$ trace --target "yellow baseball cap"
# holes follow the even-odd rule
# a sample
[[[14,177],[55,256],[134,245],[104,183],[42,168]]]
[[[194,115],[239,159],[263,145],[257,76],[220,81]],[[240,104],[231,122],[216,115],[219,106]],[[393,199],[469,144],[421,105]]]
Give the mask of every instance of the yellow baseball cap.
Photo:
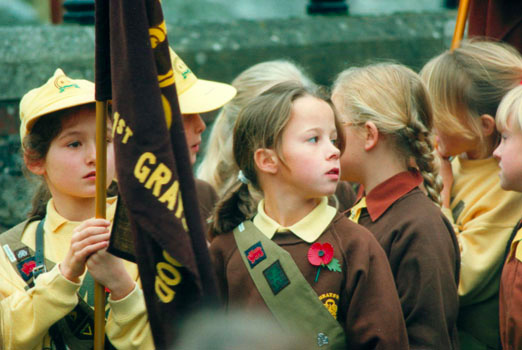
[[[199,79],[195,75],[186,65],[176,53],[170,47],[170,54],[174,75],[180,108],[182,114],[196,114],[208,112],[219,108],[231,100],[236,94],[236,89],[232,86],[228,84]]]
[[[20,118],[21,122],[20,131],[21,142],[30,131],[35,123],[40,117],[50,113],[76,106],[95,102],[95,86],[92,82],[81,79],[73,79],[66,76],[62,69],[57,69],[54,74],[45,84],[26,93],[22,98],[20,104]]]

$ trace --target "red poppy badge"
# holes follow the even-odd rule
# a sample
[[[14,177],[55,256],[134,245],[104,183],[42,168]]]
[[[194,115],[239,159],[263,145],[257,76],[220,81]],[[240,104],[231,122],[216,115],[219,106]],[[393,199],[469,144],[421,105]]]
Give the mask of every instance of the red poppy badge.
[[[333,258],[334,250],[331,244],[326,242],[322,244],[317,242],[310,246],[308,253],[308,259],[310,263],[314,266],[318,266],[318,270],[316,275],[315,282],[317,282],[320,274],[321,267],[327,267],[331,271],[342,272],[340,264],[337,258]]]

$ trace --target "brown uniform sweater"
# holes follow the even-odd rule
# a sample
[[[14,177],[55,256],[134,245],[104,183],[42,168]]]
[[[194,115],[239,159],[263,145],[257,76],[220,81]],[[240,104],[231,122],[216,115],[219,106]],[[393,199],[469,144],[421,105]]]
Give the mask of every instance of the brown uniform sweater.
[[[338,258],[343,272],[335,272],[322,268],[317,282],[314,282],[318,268],[310,264],[307,257],[310,244],[291,233],[278,233],[273,237],[273,241],[290,253],[305,278],[331,313],[335,316],[345,330],[347,338],[346,349],[408,349],[407,339],[399,301],[394,287],[394,283],[386,257],[378,243],[366,229],[351,222],[338,213],[316,242],[322,243],[329,242],[334,248],[334,258]],[[233,234],[229,233],[215,237],[211,243],[210,252],[215,268],[219,287],[226,307],[269,311],[264,301],[255,286],[237,248]]]
[[[513,233],[516,234],[510,247],[507,259],[503,268],[500,286],[499,310],[500,314],[500,332],[503,350],[515,350],[522,349],[522,247],[519,242],[522,240],[522,220],[515,228]]]
[[[362,210],[358,222],[373,233],[387,254],[395,280],[405,320],[411,349],[459,349],[456,325],[459,304],[457,291],[460,265],[460,253],[455,235],[451,226],[439,209],[417,186],[423,181],[418,173],[403,172],[380,184],[366,196],[367,208]]]

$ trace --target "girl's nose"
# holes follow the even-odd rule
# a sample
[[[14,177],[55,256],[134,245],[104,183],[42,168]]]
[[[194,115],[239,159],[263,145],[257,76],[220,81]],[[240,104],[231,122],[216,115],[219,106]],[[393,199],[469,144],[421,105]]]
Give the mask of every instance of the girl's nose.
[[[95,163],[96,159],[96,144],[94,141],[93,143],[89,143],[86,147],[86,162],[89,163]]]
[[[206,128],[206,124],[205,123],[200,115],[201,114],[195,114],[193,118],[194,118],[194,126],[195,130],[198,134],[203,132]]]
[[[333,143],[329,142],[328,154],[328,159],[338,159],[340,156],[340,151]]]

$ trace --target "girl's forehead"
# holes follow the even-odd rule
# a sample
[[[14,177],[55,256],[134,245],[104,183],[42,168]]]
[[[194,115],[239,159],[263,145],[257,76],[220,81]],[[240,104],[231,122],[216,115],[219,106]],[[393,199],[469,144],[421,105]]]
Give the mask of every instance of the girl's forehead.
[[[89,109],[80,109],[64,115],[62,119],[62,130],[79,127],[89,127],[93,125],[95,126],[96,120],[96,113],[94,109]]]

